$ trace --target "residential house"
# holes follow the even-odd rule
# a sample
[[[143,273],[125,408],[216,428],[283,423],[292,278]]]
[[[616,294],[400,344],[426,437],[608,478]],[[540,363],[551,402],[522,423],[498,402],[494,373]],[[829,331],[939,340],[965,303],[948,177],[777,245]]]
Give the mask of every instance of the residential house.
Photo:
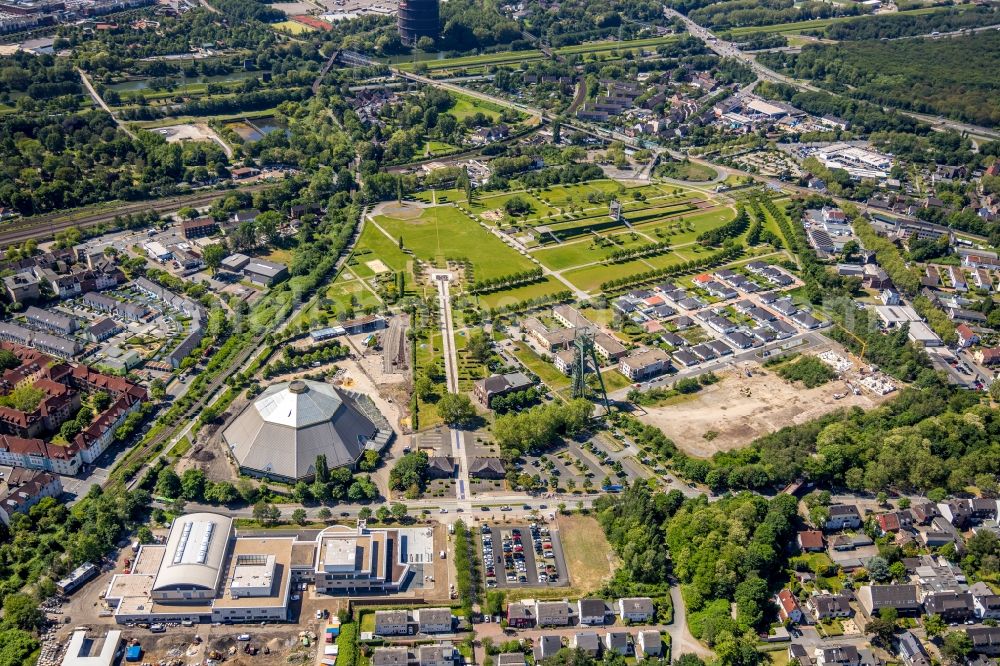
[[[533,649],[533,654],[536,665],[543,660],[556,654],[562,647],[562,642],[560,636],[556,635],[542,635],[536,639]]]
[[[973,351],[973,356],[976,362],[984,366],[989,367],[1000,365],[1000,348],[981,348]]]
[[[418,630],[422,633],[450,633],[452,630],[452,624],[453,620],[452,613],[450,608],[423,608],[418,610],[414,613],[418,626]]]
[[[565,601],[545,602],[536,600],[535,607],[536,626],[564,626],[569,624],[571,612],[569,604]]]
[[[972,643],[972,651],[976,653],[991,656],[995,656],[1000,655],[1000,627],[967,627],[966,632]]]
[[[650,658],[659,658],[662,653],[662,639],[659,632],[654,630],[639,631],[636,637],[635,652],[637,659]]]
[[[502,653],[496,656],[496,666],[526,666],[526,662],[524,654],[519,652],[512,653]]]
[[[181,222],[181,231],[184,238],[189,239],[211,236],[219,231],[219,224],[211,217],[202,217],[189,220],[186,219]]]
[[[972,585],[969,590],[973,597],[974,608],[976,617],[981,620],[988,619],[1000,619],[1000,595],[996,594],[989,585],[984,582],[980,581]]]
[[[828,518],[823,528],[828,531],[837,531],[847,529],[857,529],[861,527],[862,523],[862,519],[859,510],[855,505],[843,504],[833,504],[828,507]]]
[[[796,541],[801,551],[806,552],[821,552],[825,550],[825,544],[823,532],[819,530],[805,530],[797,532]]]
[[[917,595],[917,586],[910,584],[903,584],[899,585],[866,585],[858,589],[856,596],[862,610],[869,618],[884,608],[893,608],[901,615],[918,613],[921,607]]]
[[[608,653],[617,653],[623,656],[629,655],[632,651],[632,647],[629,641],[629,633],[622,631],[609,631],[604,637],[604,646]]]
[[[958,344],[960,348],[967,348],[979,343],[980,339],[978,335],[967,325],[965,323],[961,323],[956,326],[956,331],[958,338]]]
[[[904,631],[897,639],[897,643],[899,654],[905,666],[931,666],[931,660],[925,648],[916,636],[910,631]]]
[[[852,645],[834,645],[814,648],[814,659],[816,666],[861,666],[862,662],[860,653],[856,647]]]
[[[908,528],[912,523],[912,519],[908,512],[891,512],[889,513],[880,514],[875,517],[875,521],[881,535],[896,533],[905,528]]]
[[[32,272],[23,272],[8,276],[3,278],[5,290],[12,301],[16,303],[23,303],[37,300],[40,296],[40,280]]]
[[[77,322],[73,317],[54,311],[44,310],[30,305],[25,312],[25,318],[28,323],[35,327],[55,334],[70,335],[77,329]]]
[[[455,471],[455,462],[453,458],[449,456],[430,456],[428,459],[427,476],[431,479],[444,479],[453,478]]]
[[[600,357],[608,361],[617,361],[627,354],[627,350],[625,346],[615,338],[607,334],[598,331],[594,336],[594,349]],[[662,308],[668,307],[666,306],[659,306]]]
[[[27,513],[29,509],[46,497],[58,498],[63,493],[63,487],[59,476],[47,472],[15,467],[0,488],[0,522],[9,526],[11,518],[15,513]]]
[[[525,390],[533,386],[534,382],[521,372],[494,375],[474,382],[473,391],[476,398],[481,404],[489,408],[493,398]]]
[[[599,655],[601,642],[599,636],[593,632],[578,632],[571,638],[570,647],[575,650],[579,649],[589,656],[594,657]]]
[[[924,599],[925,613],[939,615],[947,622],[961,623],[973,618],[975,614],[975,607],[972,593],[941,592],[926,595]]]
[[[453,666],[459,653],[451,644],[445,643],[440,644],[422,645],[416,648],[417,666]]]
[[[86,338],[92,342],[102,342],[122,331],[125,328],[110,318],[104,318],[99,320],[87,328],[84,334]]]
[[[780,591],[776,596],[775,600],[778,607],[778,612],[779,618],[783,621],[789,621],[796,624],[801,623],[803,619],[803,613],[797,598],[786,588]]]
[[[605,601],[601,599],[586,598],[588,599],[581,599],[577,602],[578,614],[578,621],[580,625],[601,625],[605,624],[608,611],[607,605]]]
[[[387,636],[406,635],[410,633],[409,616],[408,611],[404,610],[383,610],[375,612],[375,629],[374,634],[382,636]]]
[[[651,599],[647,597],[639,597],[635,598],[623,598],[619,600],[618,605],[619,616],[624,622],[625,620],[636,623],[644,623],[648,622],[655,617],[655,607]]]
[[[515,628],[530,628],[535,626],[535,620],[534,607],[520,602],[507,604],[507,621],[509,626]]]
[[[483,457],[474,457],[469,464],[469,475],[474,478],[487,479],[501,479],[505,478],[506,472],[503,463],[499,458]]]
[[[812,596],[807,600],[806,605],[815,620],[823,621],[835,618],[844,618],[849,617],[854,613],[846,596],[839,594],[817,594]]]
[[[401,647],[379,647],[375,648],[372,654],[372,666],[407,666],[409,662],[409,657],[408,648],[399,646]]]

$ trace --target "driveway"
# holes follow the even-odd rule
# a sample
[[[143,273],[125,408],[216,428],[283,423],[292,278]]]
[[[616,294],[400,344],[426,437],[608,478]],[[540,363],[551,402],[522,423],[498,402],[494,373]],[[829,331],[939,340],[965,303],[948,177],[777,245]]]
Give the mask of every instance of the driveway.
[[[665,628],[671,637],[671,657],[674,662],[682,654],[692,653],[704,658],[714,658],[713,652],[693,637],[687,625],[686,614],[686,608],[679,585],[671,585],[670,594],[673,607],[673,622]]]

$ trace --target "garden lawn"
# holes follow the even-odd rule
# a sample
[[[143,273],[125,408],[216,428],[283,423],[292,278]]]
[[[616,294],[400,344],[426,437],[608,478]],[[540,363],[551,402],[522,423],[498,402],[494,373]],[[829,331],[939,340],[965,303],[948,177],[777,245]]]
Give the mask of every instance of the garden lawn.
[[[472,262],[475,274],[474,281],[501,276],[532,269],[534,264],[509,247],[453,206],[438,206],[424,210],[420,217],[406,220],[388,216],[379,216],[375,221],[394,238],[402,235],[405,248],[413,252],[417,257],[444,268],[446,261],[463,259]]]

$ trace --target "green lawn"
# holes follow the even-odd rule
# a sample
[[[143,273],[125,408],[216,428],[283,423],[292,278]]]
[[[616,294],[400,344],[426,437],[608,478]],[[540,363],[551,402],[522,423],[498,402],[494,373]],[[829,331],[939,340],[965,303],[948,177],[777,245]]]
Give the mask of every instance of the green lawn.
[[[367,277],[372,275],[373,271],[366,266],[367,262],[379,260],[391,270],[396,271],[408,271],[412,258],[399,249],[398,242],[394,242],[387,237],[376,227],[370,223],[366,223],[357,245],[357,249],[351,263],[358,273]]]
[[[537,193],[538,197],[552,207],[563,207],[569,204],[575,204],[586,208],[598,205],[587,202],[587,195],[591,193],[604,194],[618,191],[622,184],[609,180],[598,180],[584,183],[565,185],[557,185],[542,189]]]
[[[600,264],[573,270],[562,273],[564,277],[582,290],[593,293],[599,290],[602,283],[609,280],[617,279],[652,270],[649,264],[640,259],[609,265]]]
[[[542,360],[532,349],[522,342],[517,342],[514,354],[525,366],[529,370],[535,374],[551,389],[555,391],[570,386],[570,379],[556,368],[552,363]]]
[[[556,211],[527,192],[494,195],[485,197],[476,196],[468,207],[473,214],[480,216],[487,211],[502,209],[506,202],[516,196],[529,202],[532,207],[532,211],[526,215],[517,219],[521,221],[530,222],[538,221],[556,213]],[[494,222],[486,220],[488,224],[495,224]]]
[[[500,106],[474,98],[461,95],[453,95],[455,102],[448,112],[460,121],[477,113],[481,112],[494,121],[498,120],[503,110]]]
[[[569,289],[565,284],[550,276],[546,276],[544,280],[527,285],[486,294],[478,297],[479,304],[483,307],[494,309],[507,305],[511,305],[539,297],[557,293]]]
[[[405,247],[418,257],[439,267],[444,267],[447,260],[467,259],[473,263],[476,280],[505,275],[534,268],[534,264],[498,239],[456,208],[449,206],[438,206],[425,209],[419,217],[412,219],[402,219],[383,215],[376,218],[376,222],[393,238],[401,236]]]

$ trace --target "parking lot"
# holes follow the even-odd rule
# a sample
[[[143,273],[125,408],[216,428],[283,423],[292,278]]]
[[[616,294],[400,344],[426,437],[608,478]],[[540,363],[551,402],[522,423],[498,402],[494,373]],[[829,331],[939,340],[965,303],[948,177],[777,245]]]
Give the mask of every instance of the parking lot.
[[[484,577],[488,587],[508,588],[568,585],[567,569],[557,529],[553,529],[542,523],[533,523],[522,525],[507,526],[483,524],[480,530],[480,543],[484,564]]]

